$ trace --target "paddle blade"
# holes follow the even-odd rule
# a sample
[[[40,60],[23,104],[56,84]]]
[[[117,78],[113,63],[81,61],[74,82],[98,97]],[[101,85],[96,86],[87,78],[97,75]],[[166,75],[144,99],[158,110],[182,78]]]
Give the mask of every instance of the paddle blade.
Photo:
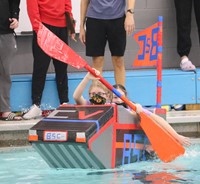
[[[82,68],[85,66],[86,62],[78,55],[64,42],[54,34],[41,23],[39,23],[39,29],[37,33],[37,40],[38,44],[45,53],[51,57],[70,65],[78,69]]]
[[[152,120],[149,116],[142,112],[141,114],[140,112],[141,121],[140,125],[144,131],[148,138],[151,143],[154,150],[157,154],[160,159],[164,162],[168,162],[172,161],[177,157],[184,154],[185,150],[183,146],[174,138],[165,130],[159,125]]]

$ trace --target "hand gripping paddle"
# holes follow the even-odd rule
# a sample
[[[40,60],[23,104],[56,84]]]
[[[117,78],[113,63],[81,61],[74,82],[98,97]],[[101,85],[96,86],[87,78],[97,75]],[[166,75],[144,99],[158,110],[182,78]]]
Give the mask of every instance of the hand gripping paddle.
[[[143,112],[140,113],[141,121],[140,126],[141,126],[148,138],[154,150],[157,154],[160,159],[165,162],[169,162],[173,160],[180,155],[184,154],[185,150],[183,146],[165,130],[146,114]],[[78,69],[83,68],[87,70],[96,77],[95,71],[88,65],[86,61],[82,58],[66,44],[55,35],[49,30],[41,23],[39,23],[39,28],[37,36],[38,43],[42,50],[51,57],[70,65]],[[135,105],[124,96],[120,93],[102,77],[98,76],[99,80],[109,89],[117,96],[123,100],[132,110],[136,111]]]

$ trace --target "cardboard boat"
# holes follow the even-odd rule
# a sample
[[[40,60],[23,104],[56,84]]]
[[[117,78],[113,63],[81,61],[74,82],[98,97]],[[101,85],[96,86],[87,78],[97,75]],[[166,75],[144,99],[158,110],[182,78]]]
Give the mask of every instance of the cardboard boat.
[[[110,105],[90,105],[86,106],[74,105],[62,105],[45,118],[40,121],[29,130],[29,141],[35,149],[42,157],[47,162],[50,167],[57,168],[81,168],[86,169],[90,168],[97,169],[102,169],[115,168],[125,164],[129,164],[134,162],[146,160],[146,148],[149,143],[148,139],[139,125],[138,121],[134,119],[130,111],[122,106],[117,106],[112,104]]]

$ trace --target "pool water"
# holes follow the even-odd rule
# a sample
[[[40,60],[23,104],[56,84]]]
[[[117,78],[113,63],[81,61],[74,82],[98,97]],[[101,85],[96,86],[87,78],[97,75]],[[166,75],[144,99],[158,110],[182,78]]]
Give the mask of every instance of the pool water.
[[[185,155],[178,158],[174,161],[169,163],[162,163],[159,159],[151,161],[147,161],[139,162],[131,164],[115,169],[98,170],[86,169],[87,170],[79,169],[54,169],[49,167],[46,163],[34,149],[30,147],[23,148],[1,149],[0,152],[0,184],[80,184],[123,184],[160,183],[179,183],[196,184],[200,182],[200,144],[194,144],[186,149]]]

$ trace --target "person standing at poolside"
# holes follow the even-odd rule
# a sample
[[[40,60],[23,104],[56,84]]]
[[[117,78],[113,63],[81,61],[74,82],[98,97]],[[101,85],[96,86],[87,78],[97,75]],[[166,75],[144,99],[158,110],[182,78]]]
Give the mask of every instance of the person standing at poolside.
[[[180,66],[183,71],[192,71],[196,70],[196,67],[192,63],[188,57],[192,45],[190,36],[191,30],[191,26],[192,10],[193,4],[194,6],[194,10],[197,24],[198,30],[199,40],[200,38],[200,1],[198,0],[174,0],[176,12],[177,32],[177,51],[181,59]]]
[[[15,53],[17,50],[17,46],[14,34],[14,29],[18,27],[19,9],[20,0],[0,0],[0,111],[2,114],[2,120],[21,120],[22,118],[11,112],[10,101],[11,78],[10,76],[11,74],[11,70],[12,58]]]
[[[27,0],[27,8],[29,17],[32,25],[33,31],[33,43],[32,45],[34,61],[32,81],[32,106],[28,112],[22,117],[25,119],[31,119],[36,117],[41,116],[42,112],[40,108],[40,105],[46,77],[47,72],[51,59],[53,60],[56,76],[56,81],[60,104],[69,102],[68,95],[68,86],[67,67],[68,65],[55,59],[51,58],[46,54],[43,51],[38,45],[37,40],[37,33],[39,26],[38,21],[43,23],[46,27],[66,43],[68,43],[68,28],[71,24],[67,25],[67,15],[73,20],[71,0]],[[73,32],[70,37],[75,40],[75,34]]]
[[[115,79],[116,83],[120,84],[125,85],[125,74],[124,55],[126,44],[126,34],[131,35],[135,28],[134,17],[134,12],[135,0],[111,0],[113,1],[105,0],[81,0],[80,21],[80,33],[79,35],[80,41],[86,45],[86,55],[92,57],[93,63],[93,67],[102,73],[103,69],[104,61],[104,57],[105,47],[108,40],[109,49],[111,53],[114,70]],[[86,24],[86,30],[84,29]],[[124,9],[127,7],[127,10]]]

